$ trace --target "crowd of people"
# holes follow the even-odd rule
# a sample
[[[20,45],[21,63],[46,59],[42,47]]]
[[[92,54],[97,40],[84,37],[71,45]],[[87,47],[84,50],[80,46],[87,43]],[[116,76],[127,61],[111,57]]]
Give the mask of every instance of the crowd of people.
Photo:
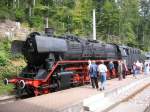
[[[125,59],[124,61],[120,60],[117,63],[117,67],[115,66],[113,61],[111,61],[106,65],[103,60],[98,64],[96,64],[96,62],[94,60],[92,61],[89,60],[89,67],[88,65],[89,73],[90,77],[92,86],[94,89],[96,86],[97,90],[101,90],[101,91],[106,89],[106,83],[107,73],[109,73],[109,77],[112,78],[113,78],[114,70],[116,71],[117,75],[119,80],[125,79],[128,72],[128,68],[127,67]],[[150,71],[150,63],[145,62],[144,64],[139,62],[138,59],[137,61],[133,63],[132,67],[131,72],[136,79],[136,77],[137,75],[143,73],[143,71],[145,75],[148,75]],[[100,80],[101,84],[100,89],[98,83]]]
[[[150,63],[146,61],[145,61],[144,65],[141,61],[141,64],[137,59],[137,62],[134,62],[132,66],[132,71],[134,78],[135,76],[135,79],[138,74],[142,74],[144,72],[145,75],[148,75],[150,71]]]
[[[99,89],[98,80],[99,76],[100,78],[101,86],[100,90],[104,90],[105,89],[105,85],[107,73],[107,69],[108,70],[106,66],[102,60],[101,62],[98,66],[95,62],[95,61],[90,62],[89,60],[89,74],[91,79],[92,87],[95,88],[95,85],[97,89]]]

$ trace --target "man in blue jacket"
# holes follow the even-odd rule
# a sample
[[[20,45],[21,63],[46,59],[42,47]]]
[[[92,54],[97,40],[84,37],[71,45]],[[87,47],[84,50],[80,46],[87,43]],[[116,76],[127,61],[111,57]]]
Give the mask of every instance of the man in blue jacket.
[[[92,62],[89,68],[89,73],[91,80],[92,86],[94,89],[96,85],[97,90],[99,88],[98,85],[98,67],[95,63],[95,61],[92,61]]]

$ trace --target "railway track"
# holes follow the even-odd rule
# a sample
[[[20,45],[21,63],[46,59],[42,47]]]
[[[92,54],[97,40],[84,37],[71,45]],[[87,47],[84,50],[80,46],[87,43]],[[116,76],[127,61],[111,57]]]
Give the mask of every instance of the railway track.
[[[10,96],[6,96],[0,99],[0,104],[5,104],[11,102],[13,102],[21,100],[28,98],[31,98],[33,96],[24,95],[21,97],[17,97],[16,95],[12,95]]]
[[[150,112],[150,105],[143,111],[146,112]],[[150,104],[150,103],[149,102],[149,104]]]
[[[103,111],[101,112],[124,112],[128,111],[137,112],[150,112],[150,101],[149,103],[150,99],[150,83],[148,84],[147,84],[138,90],[128,96],[124,99],[117,103],[107,108]],[[139,110],[134,111],[134,109],[135,105],[139,107],[141,107],[139,106],[143,107],[141,109],[139,108]],[[132,107],[134,108],[131,108]]]
[[[14,95],[12,96],[6,96],[2,98],[1,97],[0,104],[10,103],[9,102],[17,101],[18,100]]]

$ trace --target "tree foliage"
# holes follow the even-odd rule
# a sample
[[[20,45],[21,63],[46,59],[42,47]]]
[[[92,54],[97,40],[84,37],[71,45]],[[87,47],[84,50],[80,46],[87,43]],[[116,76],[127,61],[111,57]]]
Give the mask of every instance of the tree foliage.
[[[150,49],[148,45],[150,43],[146,40],[150,40],[149,34],[150,32],[150,0],[0,0],[0,20],[9,19],[16,20],[22,22],[28,22],[29,26],[38,30],[42,30],[45,26],[45,18],[48,17],[49,21],[49,27],[53,27],[57,33],[56,34],[60,35],[65,33],[69,33],[78,35],[83,36],[92,36],[92,11],[94,7],[96,10],[97,35],[97,38],[108,42],[112,42],[117,43],[130,45],[141,48],[146,50]]]
[[[10,62],[16,59],[20,60],[23,58],[20,56],[14,57],[11,53],[10,49],[11,43],[11,42],[6,39],[7,40],[0,40],[0,79],[3,78],[7,77],[11,77],[15,75],[17,75],[17,74],[19,71],[24,65],[24,63],[20,66],[21,65],[17,65],[17,66],[11,63],[13,62]]]

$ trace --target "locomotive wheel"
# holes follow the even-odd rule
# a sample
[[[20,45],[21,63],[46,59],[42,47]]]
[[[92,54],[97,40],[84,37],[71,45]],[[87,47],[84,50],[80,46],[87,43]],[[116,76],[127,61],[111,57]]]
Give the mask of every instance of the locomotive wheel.
[[[26,87],[25,89],[28,96],[35,96],[34,92],[34,88],[30,88]]]
[[[61,85],[60,80],[55,80],[55,82],[51,85],[54,85],[53,89],[52,87],[50,91],[54,91],[55,92],[60,90],[61,89]]]
[[[22,97],[25,90],[25,85],[26,87],[24,80],[19,80],[21,81],[17,82],[16,87],[16,97],[20,97],[18,98]]]
[[[81,84],[77,82],[76,83],[72,83],[71,86],[72,87],[77,87]]]
[[[16,91],[16,97],[18,98],[22,97],[24,90],[24,89],[17,88]]]
[[[60,80],[57,80],[56,83],[56,89],[54,90],[59,91],[61,89],[61,85]]]

